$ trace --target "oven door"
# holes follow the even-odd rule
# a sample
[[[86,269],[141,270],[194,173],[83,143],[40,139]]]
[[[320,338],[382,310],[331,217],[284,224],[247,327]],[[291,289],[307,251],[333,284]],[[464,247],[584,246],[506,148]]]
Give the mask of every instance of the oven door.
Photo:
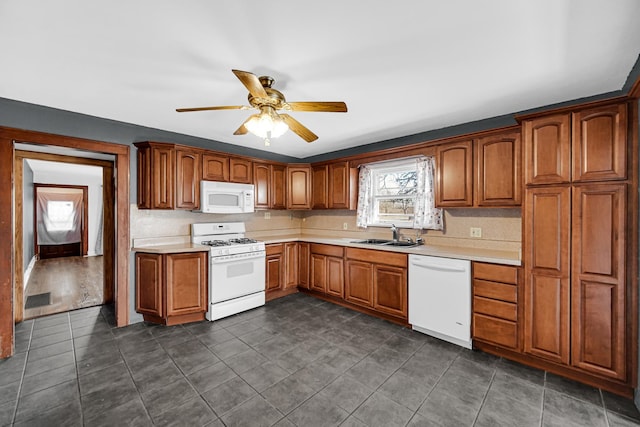
[[[256,253],[214,257],[211,258],[211,264],[209,280],[209,289],[210,303],[217,303],[260,292],[265,291],[265,268],[266,258],[264,250]]]

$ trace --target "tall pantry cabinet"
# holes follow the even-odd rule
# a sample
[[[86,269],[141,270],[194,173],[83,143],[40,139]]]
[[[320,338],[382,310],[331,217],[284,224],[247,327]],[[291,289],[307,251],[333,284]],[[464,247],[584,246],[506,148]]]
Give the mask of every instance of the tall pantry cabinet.
[[[627,198],[636,173],[627,164],[633,152],[629,139],[627,113],[636,111],[629,103],[599,104],[582,110],[535,117],[523,121],[525,183],[524,238],[525,292],[524,335],[524,353],[535,358],[551,362],[570,376],[585,378],[593,384],[608,383],[608,388],[635,386],[635,348],[633,302],[636,293],[627,282],[627,264],[632,262],[626,243],[635,237],[628,229],[628,204],[637,198]]]

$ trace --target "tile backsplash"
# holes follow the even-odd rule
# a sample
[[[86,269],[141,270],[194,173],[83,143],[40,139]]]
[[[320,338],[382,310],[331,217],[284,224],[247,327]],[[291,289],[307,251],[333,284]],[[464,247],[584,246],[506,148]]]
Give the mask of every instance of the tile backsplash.
[[[131,204],[131,239],[155,237],[190,236],[190,224],[200,222],[218,222],[245,221],[248,235],[258,238],[262,236],[274,236],[294,233],[328,237],[347,238],[391,238],[391,232],[388,228],[371,227],[364,229],[356,227],[356,216],[354,211],[341,210],[331,211],[283,211],[273,210],[231,215],[197,213],[179,210],[138,210],[136,204]],[[425,230],[421,235],[427,244],[449,246],[456,246],[518,251],[521,247],[522,230],[521,209],[517,208],[499,209],[453,209],[445,210],[444,222],[445,231]],[[470,227],[481,228],[482,237],[477,238],[470,237]],[[416,238],[416,230],[401,229],[401,236]]]

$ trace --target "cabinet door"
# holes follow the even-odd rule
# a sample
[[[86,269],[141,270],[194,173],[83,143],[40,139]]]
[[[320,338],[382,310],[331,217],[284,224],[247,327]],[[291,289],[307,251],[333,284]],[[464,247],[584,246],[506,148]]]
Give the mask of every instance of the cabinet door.
[[[594,108],[573,113],[572,153],[573,157],[573,181],[588,181],[626,179],[627,133],[627,114],[626,103],[617,105]]]
[[[176,200],[175,207],[182,209],[198,209],[200,201],[200,179],[201,173],[200,169],[201,159],[201,153],[178,149],[176,151]]]
[[[524,121],[523,125],[525,184],[558,184],[570,182],[570,159],[571,143],[570,139],[571,119],[569,114],[558,114]]]
[[[151,149],[148,147],[137,146],[137,205],[138,209],[151,209],[152,205],[151,194],[151,164],[152,160]]]
[[[525,218],[525,263],[526,269],[524,302],[525,306],[524,322],[525,326],[524,352],[559,363],[567,364],[569,360],[570,283],[569,285],[570,267],[569,260],[571,219],[570,208],[570,186],[559,187],[537,188],[527,190]]]
[[[254,187],[255,201],[255,208],[261,208],[266,209],[270,208],[271,171],[270,164],[254,163],[253,166]]]
[[[289,209],[311,209],[311,168],[307,165],[301,165],[297,166],[287,166],[287,186],[286,208]]]
[[[299,281],[299,270],[298,266],[299,258],[299,247],[297,242],[284,243],[284,260],[285,278],[283,288],[285,289],[292,288],[297,286]]]
[[[312,209],[327,209],[329,206],[328,199],[329,201],[328,178],[328,168],[327,164],[322,166],[314,166],[312,173]]]
[[[626,379],[626,337],[625,292],[626,274],[625,270],[626,230],[626,184],[592,184],[574,187],[573,206],[572,243],[573,247],[571,289],[572,311],[572,364],[584,370],[622,380]]]
[[[407,269],[384,265],[374,264],[373,269],[374,308],[379,311],[407,319]]]
[[[309,289],[310,283],[310,247],[309,243],[300,242],[298,245],[298,286],[303,287],[301,288]]]
[[[285,198],[286,194],[286,166],[282,165],[271,165],[271,173],[270,206],[271,209],[286,209],[286,202]]]
[[[327,257],[327,272],[326,293],[340,298],[344,298],[344,280],[343,259],[335,257]]]
[[[328,172],[328,207],[331,209],[355,209],[357,196],[355,186],[357,170],[349,167],[348,161],[329,164]]]
[[[230,178],[229,173],[229,157],[225,156],[210,154],[203,154],[202,159],[202,180],[219,181],[229,181]]]
[[[164,279],[162,274],[163,270],[163,258],[161,254],[136,253],[135,259],[136,263],[135,271],[136,275],[136,312],[161,317],[164,315],[162,300],[163,296]]]
[[[476,190],[476,206],[517,206],[521,204],[521,174],[520,131],[490,136],[478,139],[476,143],[476,167],[477,171]]]
[[[167,254],[165,259],[166,265],[166,316],[181,315],[202,312],[206,311],[207,305],[207,252],[196,252],[194,253],[187,253]]]
[[[346,265],[345,299],[352,303],[369,307],[373,307],[373,263],[347,259]]]
[[[471,207],[473,204],[473,179],[472,179],[473,167],[472,146],[473,140],[445,144],[437,147],[436,154],[437,167],[436,174],[436,205],[439,207]]]
[[[229,179],[231,182],[244,183],[250,184],[253,183],[252,178],[252,162],[249,160],[239,158],[231,157],[229,160]]]
[[[327,256],[313,253],[311,254],[310,273],[310,289],[324,293],[326,293],[327,271]]]
[[[151,160],[151,209],[174,209],[174,198],[175,176],[174,166],[175,162],[175,152],[173,147],[152,147],[151,151],[152,155]]]
[[[282,253],[270,255],[266,256],[266,284],[265,289],[267,292],[272,291],[279,290],[283,288],[283,262]]]

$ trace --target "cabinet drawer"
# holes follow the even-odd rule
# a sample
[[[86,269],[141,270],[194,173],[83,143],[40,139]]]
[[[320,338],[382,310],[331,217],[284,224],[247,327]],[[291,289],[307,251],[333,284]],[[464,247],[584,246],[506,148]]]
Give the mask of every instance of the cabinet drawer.
[[[474,314],[473,319],[473,339],[477,339],[490,342],[507,347],[514,348],[518,348],[517,339],[517,328],[516,323],[501,319],[491,317],[480,314]]]
[[[508,284],[491,282],[475,279],[473,282],[473,292],[475,296],[480,296],[493,299],[515,303],[517,302],[517,286]]]
[[[518,271],[517,267],[483,263],[473,262],[473,277],[477,279],[482,279],[490,281],[514,284],[514,285],[518,283]]]
[[[512,321],[517,321],[517,305],[512,303],[495,300],[477,296],[475,296],[473,302],[473,312],[501,318]]]
[[[267,256],[272,255],[279,254],[283,253],[283,246],[282,242],[277,244],[271,244],[265,245],[265,249],[266,253]]]
[[[384,250],[375,250],[352,248],[346,248],[346,258],[362,261],[395,266],[400,267],[407,267],[407,261],[408,257],[406,254],[383,251]]]
[[[311,244],[311,253],[316,254],[324,255],[328,256],[343,257],[344,253],[344,248],[340,246],[327,245],[321,244]]]

